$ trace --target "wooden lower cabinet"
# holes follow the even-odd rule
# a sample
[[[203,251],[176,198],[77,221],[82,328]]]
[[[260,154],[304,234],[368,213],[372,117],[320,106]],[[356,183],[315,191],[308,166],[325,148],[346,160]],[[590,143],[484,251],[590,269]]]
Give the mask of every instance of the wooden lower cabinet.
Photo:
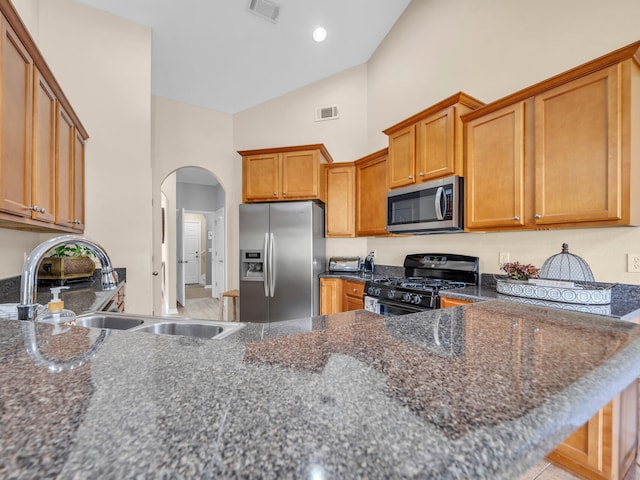
[[[448,308],[469,304],[474,302],[455,298],[445,297],[440,297],[440,308]]]
[[[326,315],[342,312],[342,280],[338,278],[320,278],[320,315]]]
[[[345,280],[338,278],[320,278],[320,314],[325,315],[347,311],[363,309],[364,305],[363,294],[364,296],[364,282]]]
[[[364,308],[364,302],[363,298],[364,292],[364,283],[362,282],[347,280],[343,280],[343,311],[359,310]]]
[[[636,453],[638,445],[638,382],[634,382],[608,404],[597,412],[592,418],[561,443],[553,452],[548,455],[547,459],[556,465],[582,478],[591,479],[621,480],[635,477],[629,475],[635,467]]]

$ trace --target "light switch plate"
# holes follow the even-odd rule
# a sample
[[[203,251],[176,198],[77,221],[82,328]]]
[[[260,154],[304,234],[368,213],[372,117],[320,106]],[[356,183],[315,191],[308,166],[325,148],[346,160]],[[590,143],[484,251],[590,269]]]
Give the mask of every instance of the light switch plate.
[[[499,252],[499,265],[501,266],[507,263],[509,263],[510,259],[510,253],[508,252]]]

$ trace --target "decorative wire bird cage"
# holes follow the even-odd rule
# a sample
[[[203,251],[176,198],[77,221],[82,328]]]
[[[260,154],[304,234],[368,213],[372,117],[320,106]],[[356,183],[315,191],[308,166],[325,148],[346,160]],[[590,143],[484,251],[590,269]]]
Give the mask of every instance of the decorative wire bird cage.
[[[595,280],[592,272],[589,266],[584,259],[576,255],[569,253],[568,244],[563,243],[561,253],[552,256],[547,259],[542,266],[539,273],[540,278],[548,279],[587,282],[594,282]]]

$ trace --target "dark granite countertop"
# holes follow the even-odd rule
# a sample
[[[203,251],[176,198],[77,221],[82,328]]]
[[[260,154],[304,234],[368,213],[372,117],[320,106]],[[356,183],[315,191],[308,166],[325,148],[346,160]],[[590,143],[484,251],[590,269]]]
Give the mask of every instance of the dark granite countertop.
[[[93,276],[85,280],[67,283],[68,289],[60,292],[60,297],[63,301],[66,309],[70,309],[77,315],[89,312],[102,311],[118,290],[102,290],[100,272],[98,268]],[[20,299],[20,275],[6,279],[0,280],[0,304],[19,303]],[[36,302],[45,306],[52,298],[50,287],[60,286],[54,282],[39,282]],[[126,268],[116,268],[120,285],[126,282]]]
[[[461,307],[388,318],[362,310],[274,324],[249,324],[237,334],[221,340],[160,336],[140,332],[108,331],[75,327],[55,336],[52,325],[8,320],[0,321],[0,477],[9,479],[142,478],[451,478],[514,479],[532,466],[640,374],[640,325],[595,316],[499,301],[487,301]],[[53,373],[55,365],[75,366],[70,370]],[[38,348],[24,348],[36,334]]]

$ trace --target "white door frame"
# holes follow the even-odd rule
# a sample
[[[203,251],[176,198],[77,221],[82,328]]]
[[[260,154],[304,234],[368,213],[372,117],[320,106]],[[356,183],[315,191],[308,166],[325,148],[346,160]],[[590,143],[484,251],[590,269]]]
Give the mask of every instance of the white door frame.
[[[213,268],[212,273],[212,296],[220,299],[225,290],[226,284],[226,257],[225,253],[226,247],[225,208],[222,207],[214,212],[214,231],[212,247],[213,251],[212,258],[212,264]]]

